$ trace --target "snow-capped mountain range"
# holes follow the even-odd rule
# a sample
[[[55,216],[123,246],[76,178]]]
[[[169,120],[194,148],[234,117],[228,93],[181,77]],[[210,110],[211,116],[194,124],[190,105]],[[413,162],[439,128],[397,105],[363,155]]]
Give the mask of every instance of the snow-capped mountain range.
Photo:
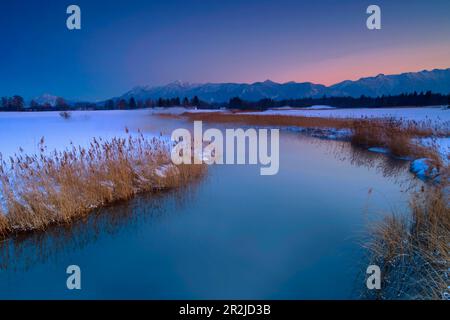
[[[32,100],[33,101],[39,105],[42,106],[48,105],[52,107],[56,106],[58,98],[62,98],[67,105],[73,105],[78,101],[72,100],[68,100],[62,97],[53,95],[51,94],[46,93],[27,101],[30,105]]]
[[[33,100],[40,105],[45,105],[47,104],[51,106],[55,106],[56,105],[56,101],[58,98],[59,97],[46,93],[38,97],[35,97]]]
[[[380,74],[374,77],[361,78],[355,81],[348,80],[329,86],[309,82],[299,83],[295,82],[279,83],[268,80],[251,84],[239,83],[217,83],[193,84],[177,81],[164,86],[143,86],[137,87],[115,99],[128,99],[132,97],[138,100],[181,97],[180,98],[197,96],[202,100],[210,102],[225,102],[234,97],[238,97],[244,100],[255,101],[266,98],[277,100],[328,96],[346,96],[359,97],[363,95],[374,97],[384,95],[395,95],[403,93],[424,92],[430,90],[434,93],[450,94],[450,68],[447,69],[435,69],[430,71],[412,72],[395,75],[388,75]]]

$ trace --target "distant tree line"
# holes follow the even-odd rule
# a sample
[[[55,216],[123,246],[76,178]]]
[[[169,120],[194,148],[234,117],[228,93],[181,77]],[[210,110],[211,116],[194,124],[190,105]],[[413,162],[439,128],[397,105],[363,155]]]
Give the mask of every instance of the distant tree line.
[[[430,91],[418,93],[416,92],[409,94],[391,95],[376,97],[368,97],[363,95],[359,98],[349,97],[330,97],[324,96],[320,98],[311,98],[293,99],[281,100],[263,99],[255,102],[243,100],[237,97],[231,99],[226,107],[234,109],[261,110],[286,106],[304,108],[316,105],[324,105],[342,108],[354,108],[359,107],[364,108],[387,107],[418,106],[427,106],[450,105],[450,95],[435,94]]]
[[[67,110],[71,109],[68,103],[63,98],[59,97],[55,98],[54,106],[47,102],[42,104],[39,103],[34,99],[30,101],[29,105],[26,105],[22,96],[15,95],[11,97],[1,97],[0,102],[0,111],[40,111],[63,110]]]
[[[237,97],[231,98],[228,102],[222,103],[209,103],[200,99],[196,96],[190,99],[185,96],[182,100],[178,97],[153,99],[137,100],[133,97],[126,99],[111,99],[101,103],[79,102],[71,104],[67,103],[63,98],[57,97],[53,106],[48,103],[40,104],[35,100],[31,100],[28,106],[21,96],[17,95],[10,97],[1,97],[0,106],[0,111],[54,111],[77,110],[127,110],[160,107],[173,107],[178,106],[189,107],[193,107],[201,109],[216,108],[225,108],[247,110],[263,110],[285,106],[305,108],[316,105],[326,105],[334,107],[347,108],[366,107],[364,108],[386,107],[421,106],[450,105],[450,94],[446,95],[432,93],[431,91],[425,92],[374,97],[362,96],[358,98],[350,97],[331,97],[292,99],[283,100],[263,99],[256,101],[247,101]]]
[[[110,110],[119,109],[117,110],[136,109],[148,108],[161,107],[168,107],[181,106],[188,107],[207,108],[212,106],[196,96],[190,99],[185,96],[182,100],[178,97],[165,99],[164,98],[154,99],[137,100],[133,97],[126,99],[122,98],[116,100],[110,99],[105,102],[102,109]]]
[[[25,104],[24,100],[21,96],[17,95],[10,97],[1,97],[0,106],[1,110],[4,111],[10,111],[8,110],[14,111],[18,111],[22,110],[25,106]]]

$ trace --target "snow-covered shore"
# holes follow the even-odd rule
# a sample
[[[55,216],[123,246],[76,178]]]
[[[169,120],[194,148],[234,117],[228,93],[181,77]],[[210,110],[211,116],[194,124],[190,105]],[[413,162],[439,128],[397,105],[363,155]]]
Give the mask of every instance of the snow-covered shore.
[[[332,108],[325,106],[316,106],[309,108],[294,108],[286,107],[257,112],[247,112],[245,111],[232,113],[226,109],[220,111],[238,117],[245,114],[264,116],[314,117],[324,118],[357,119],[366,118],[370,119],[393,118],[405,121],[414,121],[418,123],[423,123],[425,127],[436,129],[440,132],[438,136],[433,136],[413,141],[419,145],[436,148],[444,163],[447,163],[450,155],[450,136],[442,136],[442,132],[448,132],[450,129],[450,110],[445,106],[437,107],[373,108],[356,108],[346,109]],[[344,140],[349,140],[351,133],[348,129],[322,128],[292,127],[286,127],[285,130],[299,132],[323,139]],[[424,179],[426,174],[433,172],[426,169],[424,165],[427,159],[415,159],[408,157],[402,157],[402,159],[414,161],[410,170],[420,178]],[[383,153],[389,156],[391,153],[389,149],[378,147],[368,148],[372,152]],[[202,112],[202,110],[191,110],[185,109],[185,112],[192,113]],[[182,114],[181,110],[177,109],[176,114]],[[172,111],[165,109],[170,113]]]
[[[450,110],[443,107],[424,107],[386,108],[333,108],[321,106],[314,107],[309,108],[293,108],[287,109],[285,108],[280,110],[276,109],[272,109],[265,111],[252,113],[252,114],[271,115],[281,115],[315,117],[351,118],[359,118],[363,117],[374,118],[394,118],[407,120],[422,121],[427,120],[443,122],[450,121]]]
[[[408,120],[421,121],[427,120],[444,122],[450,120],[450,110],[446,106],[426,107],[410,107],[388,108],[337,108],[319,105],[306,108],[296,108],[286,107],[270,109],[263,111],[251,111],[251,114],[258,115],[274,115],[291,116],[314,117],[350,118],[360,118],[364,117],[373,118],[392,118]],[[179,107],[173,107],[169,108],[158,108],[152,109],[152,113],[157,114],[181,114],[185,112],[191,113],[222,112],[228,113],[230,111],[226,109],[198,109]],[[241,112],[246,114],[246,111]]]
[[[65,119],[60,116],[59,112],[0,112],[0,152],[4,157],[8,157],[16,153],[21,149],[28,154],[33,154],[39,152],[38,145],[42,137],[44,137],[44,141],[49,150],[57,149],[60,150],[69,147],[71,143],[76,146],[88,146],[94,137],[105,139],[110,139],[114,137],[122,137],[126,135],[125,129],[129,128],[132,132],[144,128],[148,120],[149,110],[135,110],[133,111],[76,111],[70,112],[70,119]]]
[[[440,126],[450,126],[450,110],[447,106],[425,107],[409,107],[387,108],[336,108],[321,105],[305,108],[296,108],[286,107],[270,109],[263,111],[245,111],[234,113],[238,116],[240,114],[250,113],[253,115],[270,115],[312,117],[329,118],[346,118],[350,119],[369,118],[391,118],[421,122],[427,121]],[[157,114],[166,114],[179,115],[183,113],[207,113],[216,112],[231,113],[226,109],[196,109],[180,107],[174,107],[170,108],[157,108],[153,109],[152,113]]]
[[[420,144],[427,147],[435,147],[441,156],[444,162],[448,162],[450,155],[450,137],[437,137],[435,138],[424,138],[419,141]]]
[[[168,122],[164,119],[151,116],[163,113],[179,115],[185,112],[193,113],[202,112],[230,112],[226,110],[199,110],[177,107],[175,108],[162,108],[121,111],[72,111],[70,119],[65,119],[57,112],[0,112],[0,139],[1,143],[0,152],[5,159],[22,149],[24,153],[31,154],[37,153],[39,142],[43,136],[48,150],[69,148],[72,142],[75,146],[88,146],[94,137],[100,137],[107,140],[116,137],[125,136],[125,128],[129,128],[133,133],[142,128],[148,136],[157,135]],[[251,112],[256,115],[278,115],[343,118],[359,118],[363,117],[374,118],[392,117],[401,119],[419,121],[430,121],[444,126],[448,128],[450,124],[450,110],[439,107],[413,108],[391,108],[369,109],[365,108],[351,109],[341,109],[318,106],[314,108],[300,109],[286,108],[274,109],[261,112]],[[340,129],[316,130],[305,128],[285,128],[292,131],[300,131],[320,138],[344,140],[348,137],[348,130]],[[450,154],[450,137],[429,137],[416,142],[426,146],[435,144],[445,162]],[[166,130],[166,136],[171,130],[170,124]],[[237,118],[241,113],[236,113]]]

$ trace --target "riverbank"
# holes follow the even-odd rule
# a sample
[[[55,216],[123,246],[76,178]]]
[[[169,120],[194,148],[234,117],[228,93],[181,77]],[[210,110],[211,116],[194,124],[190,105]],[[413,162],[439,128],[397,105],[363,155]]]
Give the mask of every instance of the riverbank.
[[[5,237],[14,234],[42,230],[54,224],[68,224],[87,215],[94,210],[118,202],[128,200],[140,193],[155,193],[184,186],[203,175],[206,169],[205,165],[173,165],[170,158],[170,146],[160,138],[145,138],[143,134],[133,136],[129,134],[127,138],[116,138],[106,141],[94,138],[88,147],[75,146],[61,151],[47,152],[44,139],[39,142],[39,153],[32,155],[19,153],[7,159],[0,159],[0,236]]]
[[[378,223],[372,225],[367,247],[369,251],[371,263],[380,266],[382,279],[382,290],[375,293],[366,291],[367,297],[379,299],[421,299],[450,300],[449,281],[450,262],[449,247],[450,240],[449,173],[449,165],[442,170],[442,176],[440,184],[428,183],[419,190],[412,193],[409,205],[409,215],[403,215],[393,212]]]
[[[394,158],[411,161],[410,171],[426,182],[419,191],[412,191],[409,203],[409,214],[400,214],[393,212],[380,221],[369,224],[370,234],[367,246],[371,263],[380,266],[383,278],[381,291],[366,293],[365,297],[381,299],[449,299],[448,283],[450,260],[448,246],[450,242],[450,211],[448,199],[450,174],[448,142],[450,129],[446,122],[420,121],[391,118],[328,118],[247,113],[187,112],[176,115],[166,114],[162,117],[177,117],[195,121],[201,120],[212,123],[236,123],[247,126],[283,127],[291,131],[295,131],[321,138],[337,140],[349,140],[352,145],[364,148],[372,152],[383,153]]]
[[[358,118],[336,117],[324,117],[297,115],[282,113],[278,114],[253,112],[211,112],[207,111],[171,112],[159,111],[158,116],[164,118],[171,118],[186,119],[190,121],[202,121],[211,123],[232,124],[247,126],[278,127],[293,131],[298,131],[315,137],[350,141],[353,145],[362,147],[374,152],[381,152],[386,153],[393,157],[407,160],[426,159],[426,166],[420,166],[419,170],[411,170],[421,178],[427,178],[439,175],[439,171],[448,160],[450,153],[447,146],[450,139],[450,122],[443,118],[416,120],[410,120],[399,117],[362,117]],[[442,115],[447,116],[446,110],[442,110]]]

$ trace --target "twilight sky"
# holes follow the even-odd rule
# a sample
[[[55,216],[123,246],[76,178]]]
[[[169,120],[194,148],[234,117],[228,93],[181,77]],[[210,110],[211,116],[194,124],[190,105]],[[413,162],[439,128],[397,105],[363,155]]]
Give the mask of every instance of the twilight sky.
[[[252,82],[270,79],[277,82],[308,81],[329,85],[346,79],[356,79],[381,73],[389,74],[427,69],[450,67],[450,0],[369,0],[311,0],[158,0],[70,0],[21,0],[7,1],[1,0],[0,8],[0,96],[18,94],[30,98],[46,93],[77,99],[98,100],[120,95],[137,85],[161,85],[177,80],[199,83],[210,82]],[[371,4],[378,4],[382,10],[382,30],[371,31],[366,28],[366,7]],[[70,31],[66,28],[66,7],[71,4],[80,5],[82,13],[82,30]]]

